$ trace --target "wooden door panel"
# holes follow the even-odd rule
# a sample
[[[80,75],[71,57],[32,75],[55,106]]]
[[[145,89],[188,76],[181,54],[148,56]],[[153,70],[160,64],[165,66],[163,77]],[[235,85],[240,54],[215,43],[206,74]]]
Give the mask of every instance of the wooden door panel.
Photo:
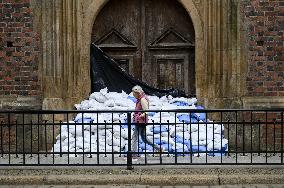
[[[185,60],[183,59],[158,59],[157,62],[158,67],[157,76],[157,86],[162,89],[174,88],[183,89],[184,87],[184,74],[183,72]]]
[[[133,76],[146,82],[150,85],[161,88],[173,87],[183,89],[190,94],[195,94],[195,84],[194,57],[194,30],[192,22],[187,12],[177,0],[110,0],[101,11],[97,17],[93,27],[92,41],[98,45],[108,54],[112,57],[121,60],[121,66],[128,70]]]

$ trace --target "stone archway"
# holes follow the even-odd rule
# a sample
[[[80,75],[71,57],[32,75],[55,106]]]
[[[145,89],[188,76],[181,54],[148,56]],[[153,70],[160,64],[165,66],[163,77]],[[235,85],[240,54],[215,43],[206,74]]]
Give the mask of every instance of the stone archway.
[[[90,91],[90,49],[92,28],[97,15],[109,0],[48,0],[43,2],[39,0],[33,0],[35,9],[35,25],[42,36],[42,47],[43,51],[41,63],[43,94],[44,101],[43,106],[44,109],[72,109],[74,103],[78,103],[89,95]],[[246,56],[244,50],[245,39],[242,34],[244,30],[241,21],[241,14],[238,14],[240,4],[235,1],[211,1],[189,0],[178,0],[186,10],[192,20],[195,31],[195,49],[196,91],[197,97],[202,104],[210,108],[238,108],[242,106],[241,102],[241,98],[245,93]]]
[[[204,82],[206,82],[206,75],[204,72],[206,65],[204,61],[204,57],[203,54],[205,53],[204,44],[204,34],[202,24],[202,18],[194,2],[196,2],[193,0],[177,0],[186,10],[189,16],[192,20],[195,32],[195,63],[196,89],[196,94],[198,98],[202,100],[204,97],[204,92],[205,88]],[[86,28],[83,29],[87,32],[85,32],[86,41],[89,41],[89,43],[85,43],[87,46],[91,44],[91,34],[92,34],[90,26],[94,26],[93,25],[97,16],[101,10],[109,0],[103,0],[101,1],[93,2],[93,3],[89,5],[87,10],[86,15],[90,15],[90,19],[86,20],[88,24],[85,24]],[[89,49],[88,52],[89,54]]]
[[[190,17],[188,13],[180,3],[179,1],[165,0],[157,0],[153,1],[149,0],[110,0],[99,13],[93,26],[92,37],[91,41],[97,45],[109,55],[118,61],[125,70],[138,79],[142,80],[148,84],[160,89],[166,89],[170,87],[182,89],[189,95],[195,95],[195,62],[194,58],[195,54],[195,31]]]

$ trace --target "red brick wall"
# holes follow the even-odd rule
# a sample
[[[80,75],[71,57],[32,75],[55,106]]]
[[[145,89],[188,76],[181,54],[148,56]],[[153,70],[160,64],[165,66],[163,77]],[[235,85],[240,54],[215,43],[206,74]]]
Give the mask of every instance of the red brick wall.
[[[33,12],[30,6],[30,0],[0,0],[0,95],[32,96],[40,95],[40,89],[38,73],[38,67],[39,43],[40,39],[38,34],[33,29]]]
[[[284,33],[284,0],[251,0],[249,1],[244,1],[245,22],[247,27],[248,60],[247,89],[249,96],[284,96],[284,57],[283,53],[284,49],[283,45]]]

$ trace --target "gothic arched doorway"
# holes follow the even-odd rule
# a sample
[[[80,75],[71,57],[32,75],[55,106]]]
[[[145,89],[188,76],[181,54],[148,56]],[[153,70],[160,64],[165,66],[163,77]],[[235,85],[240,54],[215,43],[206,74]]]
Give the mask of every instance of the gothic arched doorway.
[[[185,89],[188,94],[195,94],[195,74],[194,45],[195,41],[194,28],[191,20],[188,14],[181,4],[177,1],[169,0],[110,0],[103,8],[98,15],[93,26],[92,35],[92,42],[94,42],[113,58],[117,60],[124,69],[137,78],[142,80],[155,87],[162,89],[173,87],[181,89]]]

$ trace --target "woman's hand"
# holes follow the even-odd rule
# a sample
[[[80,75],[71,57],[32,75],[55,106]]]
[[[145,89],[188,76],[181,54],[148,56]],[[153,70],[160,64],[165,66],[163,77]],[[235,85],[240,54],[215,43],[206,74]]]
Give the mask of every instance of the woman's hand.
[[[145,118],[146,114],[147,113],[143,113],[139,116],[142,118]]]

